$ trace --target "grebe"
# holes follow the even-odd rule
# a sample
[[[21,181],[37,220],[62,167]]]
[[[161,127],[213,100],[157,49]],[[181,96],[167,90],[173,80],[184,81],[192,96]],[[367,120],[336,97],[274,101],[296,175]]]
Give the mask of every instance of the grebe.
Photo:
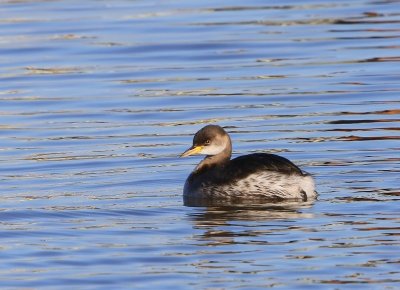
[[[313,179],[311,175],[303,171],[289,160],[278,155],[263,153],[258,153],[241,156],[231,160],[232,146],[231,139],[224,129],[217,125],[207,125],[198,131],[193,138],[193,145],[180,156],[183,157],[201,154],[206,156],[188,177],[184,186],[184,197],[189,198],[216,199],[263,199],[280,201],[289,199],[306,201],[317,196]]]

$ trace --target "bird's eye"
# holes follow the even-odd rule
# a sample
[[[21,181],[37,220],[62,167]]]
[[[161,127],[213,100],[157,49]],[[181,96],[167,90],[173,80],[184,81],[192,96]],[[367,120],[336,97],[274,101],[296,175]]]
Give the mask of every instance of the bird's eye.
[[[206,140],[205,143],[205,145],[209,145],[211,143],[210,140]]]

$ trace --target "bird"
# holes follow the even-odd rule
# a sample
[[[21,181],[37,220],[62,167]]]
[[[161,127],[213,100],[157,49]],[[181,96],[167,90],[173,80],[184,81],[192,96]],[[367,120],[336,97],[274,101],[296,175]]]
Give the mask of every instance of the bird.
[[[186,179],[183,190],[183,198],[196,198],[208,200],[218,199],[235,200],[244,200],[259,199],[271,201],[282,201],[293,200],[306,201],[317,197],[314,179],[310,174],[302,170],[288,159],[278,155],[267,153],[255,153],[241,156],[231,159],[232,151],[232,144],[230,136],[221,126],[212,124],[203,127],[193,136],[193,145],[179,156],[184,157],[195,155],[205,155],[204,159],[199,163]]]

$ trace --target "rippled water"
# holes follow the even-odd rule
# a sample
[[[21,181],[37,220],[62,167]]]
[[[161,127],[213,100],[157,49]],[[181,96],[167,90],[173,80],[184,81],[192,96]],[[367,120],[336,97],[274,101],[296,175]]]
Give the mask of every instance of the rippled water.
[[[328,288],[397,289],[400,282],[399,150],[400,98],[399,68],[400,9],[397,1],[40,1],[0,1],[0,177],[1,181],[0,236],[0,288],[41,289],[45,288],[112,289],[187,289]],[[274,152],[289,158],[315,176],[320,197],[315,203],[293,203],[190,207],[182,205],[182,185],[199,158],[178,159],[178,155],[190,145],[193,133],[207,123],[219,123],[232,135],[235,155],[257,152]]]

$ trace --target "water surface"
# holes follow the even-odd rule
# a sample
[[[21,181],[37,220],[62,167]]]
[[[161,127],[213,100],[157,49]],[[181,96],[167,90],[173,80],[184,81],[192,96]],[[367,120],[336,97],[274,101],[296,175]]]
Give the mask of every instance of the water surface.
[[[0,189],[0,284],[2,289],[78,288],[83,289],[255,289],[259,288],[396,289],[400,283],[399,151],[400,97],[399,50],[400,14],[398,1],[236,1],[10,1],[0,1]],[[191,207],[183,206],[182,189],[185,178],[200,159],[177,157],[191,144],[192,134],[208,123],[218,123],[226,128],[233,140],[235,156],[255,152],[273,152],[288,158],[315,176],[320,200],[310,203],[294,203]]]

